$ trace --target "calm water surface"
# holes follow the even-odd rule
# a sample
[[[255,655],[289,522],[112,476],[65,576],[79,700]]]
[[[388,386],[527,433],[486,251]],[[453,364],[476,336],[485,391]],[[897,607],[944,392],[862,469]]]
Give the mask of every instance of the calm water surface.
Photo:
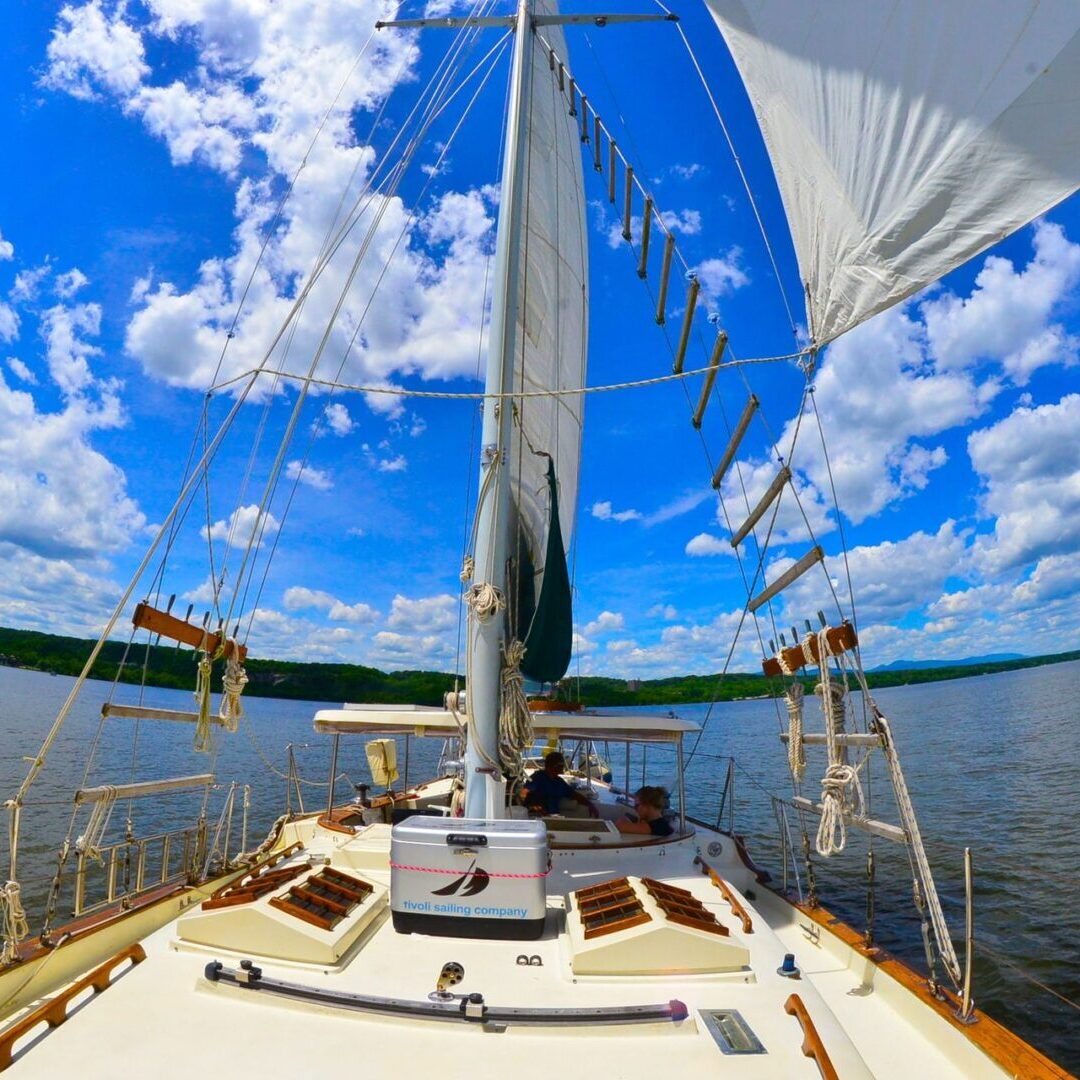
[[[1073,1072],[1080,1072],[1080,1015],[1018,975],[1016,967],[1070,999],[1080,999],[1080,908],[1075,901],[1080,872],[1080,831],[1073,805],[1080,783],[1080,662],[962,680],[880,690],[876,699],[890,718],[948,919],[961,938],[963,926],[962,847],[974,848],[976,931],[975,997],[978,1004]],[[219,736],[216,763],[191,751],[192,729],[187,724],[143,723],[135,742],[131,720],[98,721],[111,686],[89,682],[51,754],[24,815],[20,872],[29,909],[40,913],[58,847],[69,827],[72,789],[80,783],[90,747],[99,740],[88,783],[121,782],[143,779],[214,771],[221,786],[213,794],[210,817],[215,820],[230,779],[252,784],[251,837],[254,845],[284,807],[285,782],[270,769],[284,770],[287,744],[293,742],[303,776],[323,781],[329,769],[329,739],[314,735],[310,722],[315,708],[336,704],[246,698],[247,719],[235,735]],[[735,824],[747,837],[756,860],[779,877],[781,853],[770,793],[791,794],[775,702],[747,701],[716,706],[688,773],[688,811],[714,821],[730,755],[736,756]],[[0,667],[0,798],[12,795],[73,680]],[[878,942],[918,966],[923,958],[905,853],[880,839],[874,844],[877,864],[874,929]],[[867,925],[866,842],[853,835],[844,854],[814,863],[821,900],[857,928]],[[137,836],[195,820],[199,798],[179,794],[141,801],[133,810]],[[879,760],[870,781],[873,815],[896,821],[891,793]],[[410,771],[415,780],[429,775],[440,750],[435,740],[412,740]],[[343,741],[340,768],[355,782],[369,781],[360,742]],[[186,693],[148,688],[142,703],[187,710],[194,706]],[[663,782],[672,772],[671,755],[653,749],[646,766],[651,780]],[[325,803],[326,786],[303,788],[309,810]],[[809,750],[808,777],[821,776],[824,751]],[[620,749],[611,746],[610,757],[618,783],[626,765]],[[137,688],[120,687],[116,701],[138,702]],[[679,709],[686,718],[704,719],[704,705]],[[808,702],[808,730],[821,729],[815,706]],[[643,762],[636,752],[631,762],[632,781],[639,782]],[[113,826],[121,828],[127,807],[117,806]],[[799,859],[800,885],[806,889],[805,868]],[[349,794],[344,780],[337,798]]]

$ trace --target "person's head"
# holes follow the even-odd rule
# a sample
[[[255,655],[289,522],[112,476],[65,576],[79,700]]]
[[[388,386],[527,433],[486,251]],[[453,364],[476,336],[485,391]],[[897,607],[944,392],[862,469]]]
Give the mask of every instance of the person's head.
[[[636,791],[634,795],[635,806],[639,817],[646,821],[652,821],[662,817],[667,803],[668,796],[666,790],[658,786],[643,786]]]
[[[565,759],[561,752],[557,751],[552,751],[547,754],[544,759],[544,770],[550,777],[556,777],[564,771],[566,766]]]

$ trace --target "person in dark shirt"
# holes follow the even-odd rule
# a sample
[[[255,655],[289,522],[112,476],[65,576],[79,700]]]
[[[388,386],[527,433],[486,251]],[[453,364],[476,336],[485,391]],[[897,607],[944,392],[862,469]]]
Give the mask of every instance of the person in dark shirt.
[[[597,809],[585,796],[575,791],[561,775],[566,766],[564,756],[557,751],[552,751],[545,756],[543,768],[536,771],[529,778],[521,792],[522,802],[531,810],[545,814],[557,814],[563,811],[566,799],[585,806],[592,817],[597,816]]]
[[[664,815],[667,798],[667,793],[664,788],[655,786],[643,786],[636,791],[634,797],[636,814],[625,816],[614,822],[620,833],[648,835],[659,837],[671,836],[674,830],[671,823]]]

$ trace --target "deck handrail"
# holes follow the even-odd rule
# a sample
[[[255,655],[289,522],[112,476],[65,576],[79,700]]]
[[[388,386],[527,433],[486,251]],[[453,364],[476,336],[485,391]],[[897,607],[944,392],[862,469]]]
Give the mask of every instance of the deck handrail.
[[[6,1029],[0,1035],[0,1072],[5,1070],[12,1064],[14,1044],[43,1021],[51,1028],[59,1027],[68,1017],[68,1005],[76,997],[91,986],[96,995],[113,984],[112,973],[123,961],[132,960],[132,968],[146,959],[146,953],[142,946],[137,943],[128,946],[59,993],[43,1002]]]
[[[787,999],[784,1005],[785,1013],[797,1017],[803,1032],[802,1053],[813,1060],[818,1067],[822,1080],[839,1080],[839,1076],[832,1064],[824,1045],[802,1000],[798,994],[793,993]]]

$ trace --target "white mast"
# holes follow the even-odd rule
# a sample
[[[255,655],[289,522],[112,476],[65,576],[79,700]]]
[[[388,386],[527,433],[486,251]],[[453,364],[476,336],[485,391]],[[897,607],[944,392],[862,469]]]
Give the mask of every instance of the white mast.
[[[513,343],[515,339],[522,247],[527,141],[524,136],[532,86],[531,0],[518,0],[495,260],[495,269],[485,387],[479,505],[477,509],[474,581],[492,586],[507,600],[510,517],[510,476],[508,466],[513,413],[508,398],[494,396],[511,393],[513,381]],[[468,637],[467,711],[469,718],[469,737],[466,751],[465,814],[466,818],[505,817],[502,775],[489,764],[498,760],[501,667],[507,627],[505,608],[483,621],[471,614]]]

